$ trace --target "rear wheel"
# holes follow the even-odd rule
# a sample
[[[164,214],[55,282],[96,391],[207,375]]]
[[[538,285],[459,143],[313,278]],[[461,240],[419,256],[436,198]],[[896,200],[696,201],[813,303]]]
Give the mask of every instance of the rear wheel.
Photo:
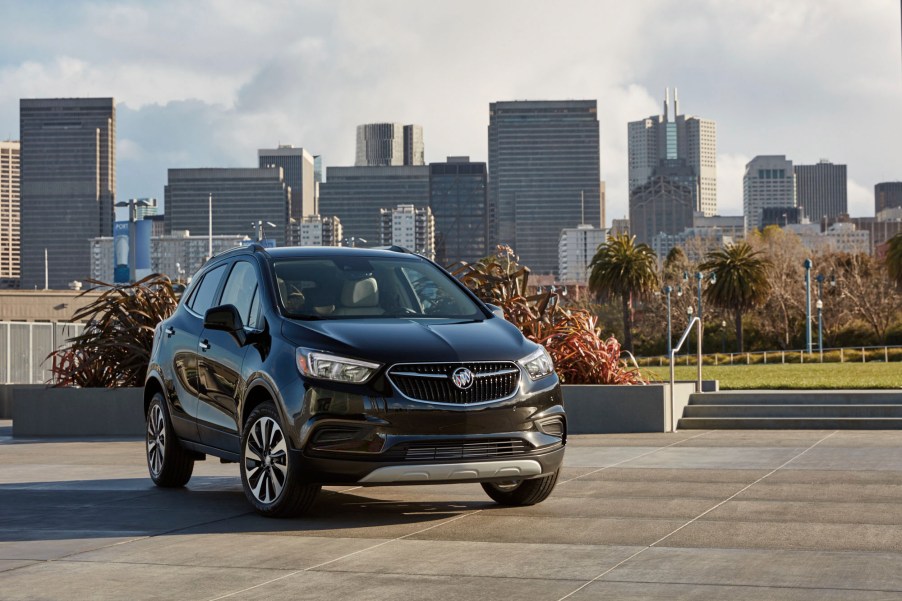
[[[517,506],[533,505],[545,500],[554,489],[559,473],[559,469],[550,475],[528,480],[517,480],[482,483],[482,487],[489,497],[499,504]]]
[[[303,483],[299,477],[298,468],[291,460],[288,450],[288,441],[284,434],[276,407],[269,401],[258,406],[252,411],[242,435],[241,472],[243,489],[248,500],[259,514],[269,517],[291,517],[300,515],[307,511],[315,500],[321,486]]]
[[[194,459],[180,444],[174,433],[165,400],[161,392],[156,392],[151,400],[146,415],[146,455],[150,477],[157,486],[164,487],[182,487],[189,481],[193,471]]]

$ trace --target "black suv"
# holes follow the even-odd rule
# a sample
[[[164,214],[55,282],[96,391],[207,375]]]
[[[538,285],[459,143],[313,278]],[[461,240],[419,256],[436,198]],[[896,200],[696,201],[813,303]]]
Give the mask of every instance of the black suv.
[[[245,495],[258,512],[269,517],[299,515],[311,505],[322,485],[343,484],[369,485],[476,482],[499,504],[527,505],[543,501],[554,488],[564,453],[566,425],[559,382],[545,349],[533,343],[435,263],[398,247],[382,250],[325,247],[267,249],[255,245],[214,256],[194,277],[174,314],[157,326],[145,388],[146,448],[150,476],[158,486],[183,486],[191,478],[194,462],[211,455],[239,464]]]

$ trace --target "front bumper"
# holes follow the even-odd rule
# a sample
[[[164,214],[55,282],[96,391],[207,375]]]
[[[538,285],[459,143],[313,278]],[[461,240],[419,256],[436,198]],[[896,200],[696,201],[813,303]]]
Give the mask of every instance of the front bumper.
[[[326,485],[335,484],[370,486],[378,485],[431,484],[503,481],[515,479],[530,479],[552,474],[562,465],[565,449],[562,442],[552,448],[536,450],[532,453],[499,459],[421,462],[399,462],[359,459],[309,457],[298,451],[292,451],[294,461],[301,461],[303,480]]]

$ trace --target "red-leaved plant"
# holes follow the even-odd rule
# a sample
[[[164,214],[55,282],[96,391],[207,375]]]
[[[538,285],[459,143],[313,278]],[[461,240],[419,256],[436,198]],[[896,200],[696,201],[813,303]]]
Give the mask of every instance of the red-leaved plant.
[[[48,357],[52,362],[52,373],[56,386],[103,387],[143,386],[152,348],[155,326],[173,313],[178,303],[178,297],[169,279],[165,275],[154,274],[133,284],[115,286],[92,280],[88,282],[104,290],[97,298],[74,314],[73,321],[88,319],[82,334],[69,339],[69,345],[51,353]]]

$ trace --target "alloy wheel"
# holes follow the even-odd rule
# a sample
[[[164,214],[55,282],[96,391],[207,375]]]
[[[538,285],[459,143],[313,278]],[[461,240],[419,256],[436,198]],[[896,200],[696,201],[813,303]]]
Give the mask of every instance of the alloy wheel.
[[[267,505],[276,501],[281,494],[288,476],[288,457],[286,440],[280,427],[274,419],[263,416],[254,423],[246,440],[244,458],[245,476],[250,490],[257,501]]]
[[[153,476],[158,477],[162,472],[165,456],[166,434],[165,419],[162,408],[159,404],[154,404],[151,408],[150,414],[147,423],[147,433],[146,440],[148,463],[151,472]]]

